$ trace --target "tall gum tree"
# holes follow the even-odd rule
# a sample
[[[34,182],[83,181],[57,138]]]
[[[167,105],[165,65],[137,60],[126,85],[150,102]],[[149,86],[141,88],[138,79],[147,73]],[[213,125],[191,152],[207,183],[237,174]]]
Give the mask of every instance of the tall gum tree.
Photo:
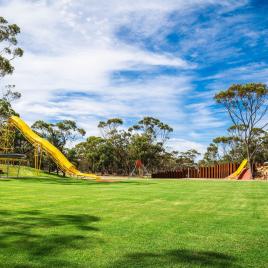
[[[0,16],[0,82],[6,75],[10,75],[14,72],[14,67],[12,63],[15,58],[23,56],[23,50],[17,46],[18,41],[17,40],[17,36],[20,32],[19,26],[15,24],[9,24],[7,20]],[[2,95],[0,99],[0,120],[6,120],[6,118],[12,114],[16,114],[12,108],[10,103],[16,99],[20,98],[20,93],[16,92],[13,92],[15,85],[9,85],[2,88],[0,83],[0,88],[2,92]]]
[[[254,177],[253,170],[253,160],[256,153],[256,135],[256,129],[261,130],[266,129],[268,123],[265,117],[267,113],[268,107],[268,89],[266,84],[260,83],[250,83],[246,84],[235,84],[226,90],[221,91],[214,96],[216,102],[222,104],[228,113],[230,118],[234,125],[234,130],[236,131],[237,137],[239,137],[246,151],[248,162],[248,167],[251,173],[251,177]]]
[[[21,57],[23,54],[23,50],[19,47],[17,45],[17,36],[20,32],[20,29],[18,25],[14,24],[9,24],[7,20],[0,16],[0,78],[4,77],[5,75],[12,74],[14,70],[14,66],[12,65],[12,61],[17,57]]]

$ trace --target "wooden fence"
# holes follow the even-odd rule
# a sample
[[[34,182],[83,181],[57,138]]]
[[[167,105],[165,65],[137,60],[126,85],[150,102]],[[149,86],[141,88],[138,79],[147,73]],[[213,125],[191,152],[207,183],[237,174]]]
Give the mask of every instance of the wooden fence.
[[[220,178],[225,178],[231,174],[236,171],[239,166],[239,164],[235,163],[227,163],[225,164],[221,164],[207,167],[191,168],[186,168],[178,170],[170,171],[165,171],[152,174],[152,178]]]

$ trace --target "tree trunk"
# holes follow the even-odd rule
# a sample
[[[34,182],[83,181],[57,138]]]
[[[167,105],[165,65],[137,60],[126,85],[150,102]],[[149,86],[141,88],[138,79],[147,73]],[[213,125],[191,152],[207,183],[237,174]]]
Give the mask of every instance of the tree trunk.
[[[249,147],[249,145],[245,145],[247,146],[247,152],[248,166],[250,173],[250,179],[253,179],[253,166],[252,159]]]

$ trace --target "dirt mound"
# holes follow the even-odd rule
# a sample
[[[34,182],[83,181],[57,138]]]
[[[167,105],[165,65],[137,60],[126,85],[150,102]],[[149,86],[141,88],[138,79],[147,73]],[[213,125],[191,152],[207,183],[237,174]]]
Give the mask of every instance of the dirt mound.
[[[256,171],[255,175],[256,177],[254,178],[258,179],[263,180],[268,180],[268,165],[266,165],[268,164],[256,167]]]

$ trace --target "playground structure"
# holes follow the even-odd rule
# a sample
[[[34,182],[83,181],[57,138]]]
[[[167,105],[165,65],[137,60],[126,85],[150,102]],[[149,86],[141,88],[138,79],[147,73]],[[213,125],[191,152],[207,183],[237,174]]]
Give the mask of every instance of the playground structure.
[[[250,180],[251,178],[250,170],[247,167],[248,162],[247,159],[244,159],[238,168],[235,172],[228,176],[229,179],[244,180]]]
[[[27,164],[28,160],[26,159],[26,155],[22,154],[17,154],[8,153],[4,154],[0,154],[0,174],[6,174],[6,177],[10,177],[10,167],[16,167],[17,171],[16,172],[16,177],[19,177],[20,168],[22,164]]]
[[[149,174],[146,168],[140,159],[139,159],[135,161],[135,165],[130,175],[130,176],[134,176],[135,175],[141,177],[147,176]]]
[[[14,146],[15,132],[11,125],[6,122],[1,122],[0,131],[0,151],[2,154],[6,154],[14,150]]]
[[[44,153],[50,157],[55,163],[61,171],[71,176],[86,178],[99,179],[99,177],[94,174],[89,174],[80,172],[57,148],[45,139],[41,137],[37,134],[20,118],[16,116],[11,116],[6,123],[2,124],[1,131],[1,142],[0,147],[4,156],[1,158],[7,163],[13,159],[13,162],[20,160],[22,163],[23,157],[21,156],[16,158],[9,157],[11,152],[15,149],[10,144],[14,144],[15,130],[16,129],[24,136],[27,141],[33,145],[34,149],[34,166],[38,175],[41,168],[42,155]],[[11,155],[15,156],[14,154]]]
[[[42,156],[45,154],[50,157],[62,172],[71,176],[86,178],[101,179],[94,174],[80,172],[56,147],[33,131],[22,119],[16,116],[11,116],[7,122],[1,122],[0,131],[0,174],[4,173],[9,177],[9,166],[17,166],[17,176],[19,176],[20,167],[22,163],[27,163],[26,155],[22,154],[14,154],[14,148],[15,130],[18,130],[34,148],[34,165],[37,175],[40,175]],[[152,178],[226,178],[240,180],[247,180],[251,178],[250,170],[246,167],[248,162],[245,158],[240,165],[233,163],[217,165],[213,167],[202,167],[176,171],[166,172],[161,172],[157,174],[152,174]],[[135,161],[135,165],[130,175],[135,175],[141,177],[148,175],[148,172],[140,159]],[[6,172],[3,172],[4,167],[6,168]]]
[[[15,132],[13,128],[9,124],[5,122],[1,122],[0,133],[0,175],[4,175],[5,173],[6,177],[10,177],[10,167],[16,167],[17,171],[16,170],[16,175],[18,178],[20,170],[20,167],[22,163],[27,163],[26,155],[22,154],[18,154],[12,153],[14,150],[14,146]]]

